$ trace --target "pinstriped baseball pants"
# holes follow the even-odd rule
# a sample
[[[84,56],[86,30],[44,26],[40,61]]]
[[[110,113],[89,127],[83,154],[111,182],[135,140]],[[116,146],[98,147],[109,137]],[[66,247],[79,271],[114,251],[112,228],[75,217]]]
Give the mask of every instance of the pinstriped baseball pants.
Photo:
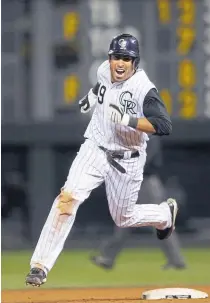
[[[143,171],[146,159],[146,154],[142,154],[138,157],[124,160],[116,160],[125,168],[126,173],[122,174],[107,161],[106,154],[94,143],[88,139],[81,145],[79,151],[70,168],[68,177],[62,189],[72,195],[74,199],[74,205],[72,215],[60,215],[58,207],[58,196],[55,200],[42,231],[38,242],[31,260],[31,267],[38,263],[45,267],[49,272],[63,248],[66,239],[71,229],[75,219],[77,210],[81,203],[87,199],[94,188],[105,182],[106,193],[109,207],[110,213],[116,225],[120,227],[130,227],[153,226],[159,229],[163,229],[171,225],[171,218],[168,205],[164,203],[160,205],[152,204],[136,204],[140,187],[143,179]]]

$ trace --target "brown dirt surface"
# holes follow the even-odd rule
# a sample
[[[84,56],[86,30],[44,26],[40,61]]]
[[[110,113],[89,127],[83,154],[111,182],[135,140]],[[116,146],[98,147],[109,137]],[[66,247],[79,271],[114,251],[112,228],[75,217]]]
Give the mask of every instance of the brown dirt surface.
[[[145,303],[149,303],[153,302],[162,303],[176,303],[179,301],[177,299],[151,300],[142,300],[141,298],[142,292],[152,289],[159,288],[157,287],[140,287],[136,288],[99,288],[65,289],[52,289],[30,288],[22,290],[2,290],[2,303],[138,303],[136,302]],[[208,293],[209,297],[205,299],[186,299],[181,302],[188,303],[210,303],[210,286],[196,287],[195,285],[192,287],[188,287],[194,289],[203,291]]]

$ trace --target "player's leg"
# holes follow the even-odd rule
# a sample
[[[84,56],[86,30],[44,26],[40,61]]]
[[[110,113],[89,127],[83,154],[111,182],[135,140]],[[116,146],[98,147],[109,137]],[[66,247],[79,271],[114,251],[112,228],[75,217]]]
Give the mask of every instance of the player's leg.
[[[127,239],[130,233],[131,229],[129,228],[125,228],[123,229],[116,226],[115,225],[113,233],[110,238],[107,239],[103,242],[102,243],[99,248],[99,254],[97,255],[91,256],[91,260],[94,264],[104,268],[107,269],[111,269],[114,265],[116,259],[122,250],[125,242]]]
[[[149,204],[153,203],[158,204],[165,199],[166,195],[166,191],[163,183],[159,177],[158,175],[150,175],[145,177],[143,182],[142,185],[139,196],[139,202],[143,201],[143,203]],[[163,266],[164,270],[170,267],[181,269],[185,268],[185,264],[184,259],[181,253],[181,249],[176,232],[174,231],[172,235],[167,239],[164,241],[159,241],[159,243],[160,247],[165,255],[167,262],[165,266]]]
[[[98,148],[91,144],[89,140],[87,140],[81,147],[69,171],[66,183],[62,189],[60,194],[55,200],[42,231],[30,263],[31,268],[42,269],[41,274],[46,276],[53,266],[58,256],[62,250],[66,239],[71,229],[74,222],[79,205],[86,199],[87,199],[93,189],[99,186],[104,180],[103,176],[106,165],[106,160],[103,153],[98,152]],[[36,269],[33,275],[33,272],[28,275],[25,282],[39,287],[40,277],[40,271],[38,274]],[[42,280],[45,280],[42,275]]]
[[[179,269],[184,269],[186,268],[186,264],[183,256],[181,252],[181,248],[177,233],[174,231],[172,235],[167,239],[164,241],[159,241],[160,243],[160,247],[164,253],[167,258],[167,263],[161,268],[164,269],[168,269],[172,268]]]
[[[111,166],[105,180],[107,196],[109,204],[109,208],[113,219],[117,226],[122,227],[130,227],[151,226],[155,227],[158,231],[164,231],[161,235],[165,238],[170,234],[173,228],[176,215],[176,204],[174,201],[164,202],[158,205],[156,204],[147,204],[137,205],[136,203],[143,178],[143,169],[146,156],[142,155],[138,158],[133,158],[129,160],[124,160],[120,162],[126,170],[125,174],[120,173],[120,172]]]

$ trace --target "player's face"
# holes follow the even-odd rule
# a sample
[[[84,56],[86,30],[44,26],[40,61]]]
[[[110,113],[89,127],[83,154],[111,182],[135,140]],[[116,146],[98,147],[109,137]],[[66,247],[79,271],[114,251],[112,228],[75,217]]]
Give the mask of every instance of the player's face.
[[[117,82],[124,81],[131,77],[133,74],[134,73],[133,62],[132,58],[128,56],[116,55],[111,55],[110,59],[110,63],[111,77],[112,82]]]

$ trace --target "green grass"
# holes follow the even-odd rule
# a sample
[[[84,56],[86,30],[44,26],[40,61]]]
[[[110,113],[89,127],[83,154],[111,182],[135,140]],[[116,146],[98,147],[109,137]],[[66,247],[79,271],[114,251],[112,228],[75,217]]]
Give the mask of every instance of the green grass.
[[[134,249],[130,250],[124,250],[118,259],[116,266],[112,271],[106,271],[91,264],[89,260],[90,251],[64,251],[59,258],[56,264],[53,268],[48,277],[48,282],[43,286],[44,288],[59,287],[71,287],[122,286],[157,285],[195,285],[210,284],[210,253],[208,249],[193,249],[183,250],[184,256],[187,262],[188,268],[182,271],[172,270],[165,271],[161,270],[161,266],[165,261],[163,254],[159,249]],[[29,268],[29,263],[32,252],[2,252],[2,289],[15,289],[24,288],[24,280]]]

